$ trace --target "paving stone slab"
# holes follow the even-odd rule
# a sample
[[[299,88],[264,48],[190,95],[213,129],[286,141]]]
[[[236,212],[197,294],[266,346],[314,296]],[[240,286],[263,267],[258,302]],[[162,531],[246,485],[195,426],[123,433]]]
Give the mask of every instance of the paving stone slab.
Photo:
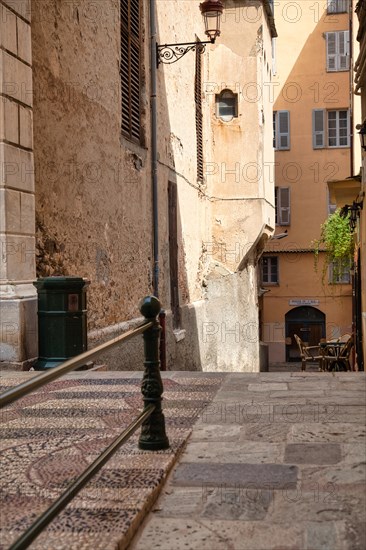
[[[230,485],[237,485],[241,487],[255,489],[268,489],[269,484],[273,488],[287,488],[295,487],[298,479],[298,469],[295,465],[272,464],[252,464],[248,463],[242,464],[235,463],[215,464],[182,463],[177,466],[172,479],[172,485],[200,486],[201,487],[209,485],[213,487],[222,486],[223,484]]]
[[[239,438],[243,441],[252,441],[274,443],[276,442],[281,443],[286,443],[290,429],[291,429],[291,424],[286,423],[271,422],[273,423],[268,423],[248,424],[243,428]]]
[[[144,550],[155,546],[162,550],[273,550],[293,550],[303,548],[304,536],[303,526],[288,522],[280,525],[271,524],[261,521],[232,521],[199,519],[201,520],[167,519],[152,518],[146,526],[139,539],[132,545],[130,550]],[[336,547],[331,550],[340,550]]]
[[[269,398],[270,396],[271,401],[279,399],[288,399],[293,401],[299,399],[306,399],[310,398],[313,400],[316,398],[321,399],[325,394],[325,390],[321,390],[316,387],[311,390],[302,390],[296,391],[292,390],[290,393],[288,390],[286,392],[282,391],[270,391]]]
[[[286,444],[284,462],[294,464],[337,464],[342,458],[340,445],[331,443],[310,443],[300,444],[293,443],[295,444]]]
[[[366,462],[366,448],[365,443],[343,443],[341,446],[342,450],[342,454],[343,460],[346,464],[360,465],[364,465]]]
[[[275,490],[273,493],[273,501],[266,519],[278,523],[284,522],[284,518],[290,517],[295,521],[323,522],[349,520],[355,521],[359,523],[363,521],[365,517],[366,496],[361,489],[347,492],[338,490],[336,485],[332,483],[322,485],[314,483],[312,488],[303,488],[301,481],[296,489],[291,489]]]
[[[282,462],[284,453],[285,443],[270,444],[266,442],[261,442],[245,441],[241,442],[237,441],[233,442],[226,441],[223,446],[219,443],[203,442],[197,442],[191,441],[181,457],[181,463],[192,463],[194,462],[231,464],[234,456],[237,463],[248,463],[252,464],[257,463],[275,463]]]
[[[333,484],[334,491],[347,492],[353,491],[361,488],[366,492],[366,471],[365,464],[349,464],[342,462],[337,465],[319,466],[310,467],[307,465],[298,464],[301,482],[301,486],[304,491],[308,490],[312,490],[316,487],[324,488],[325,486],[329,491],[333,487],[328,484]]]
[[[366,546],[366,523],[363,516],[363,521],[346,520],[345,533],[342,538],[346,541],[346,550],[365,550]]]
[[[253,521],[262,521],[266,516],[272,502],[273,491],[244,488],[236,485],[230,486],[226,484],[222,486],[212,487],[208,485],[201,488],[183,487],[168,487],[162,494],[153,510],[154,516],[159,517],[184,518],[199,518]]]
[[[291,427],[288,439],[289,442],[343,442],[341,443],[352,442],[357,443],[362,441],[366,444],[366,427],[359,424],[350,424],[336,423],[331,426],[318,423],[312,423],[310,424],[296,424]]]
[[[190,441],[193,442],[201,441],[202,442],[223,442],[238,441],[241,433],[242,427],[239,425],[223,425],[207,424],[197,423],[193,432],[190,437]]]
[[[345,537],[346,526],[344,521],[333,522],[318,523],[307,522],[305,529],[305,533],[304,550],[342,550],[346,547],[342,541]]]
[[[284,382],[268,382],[264,380],[266,379],[262,379],[261,383],[253,384],[249,384],[248,389],[249,392],[262,392],[283,391],[287,391],[288,389],[288,384]]]

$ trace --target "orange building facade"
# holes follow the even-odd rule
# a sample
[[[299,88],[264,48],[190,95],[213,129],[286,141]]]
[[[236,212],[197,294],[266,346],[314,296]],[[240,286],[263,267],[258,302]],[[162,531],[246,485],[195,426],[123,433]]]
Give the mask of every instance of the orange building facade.
[[[298,360],[299,354],[293,334],[297,334],[310,345],[317,345],[321,338],[334,338],[352,331],[352,268],[334,276],[331,267],[323,271],[325,253],[320,253],[318,266],[315,270],[313,241],[320,238],[321,225],[337,206],[331,202],[327,183],[332,180],[340,180],[359,173],[360,162],[355,159],[354,135],[355,111],[351,77],[354,7],[351,0],[328,0],[328,2],[301,2],[289,4],[283,1],[276,4],[276,21],[278,33],[274,63],[273,114],[275,158],[274,176],[276,193],[276,234],[268,244],[262,258],[261,275],[261,338],[269,346],[269,359],[271,363]]]

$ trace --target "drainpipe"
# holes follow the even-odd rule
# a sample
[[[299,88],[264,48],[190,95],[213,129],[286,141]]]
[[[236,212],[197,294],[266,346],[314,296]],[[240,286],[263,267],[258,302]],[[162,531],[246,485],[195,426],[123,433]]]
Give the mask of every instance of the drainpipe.
[[[153,219],[153,284],[154,296],[159,297],[159,254],[158,209],[158,193],[157,170],[157,107],[156,103],[157,97],[157,75],[156,52],[156,18],[155,14],[156,0],[150,0],[150,72],[151,94],[151,161],[152,183]]]
[[[151,111],[151,163],[152,185],[153,226],[153,289],[155,297],[159,297],[159,236],[158,213],[158,190],[157,167],[158,163],[157,158],[157,71],[156,46],[157,42],[156,35],[156,0],[150,0],[150,61]],[[160,370],[166,371],[166,349],[165,326],[165,311],[162,309],[159,314],[159,322],[161,326],[160,341]]]

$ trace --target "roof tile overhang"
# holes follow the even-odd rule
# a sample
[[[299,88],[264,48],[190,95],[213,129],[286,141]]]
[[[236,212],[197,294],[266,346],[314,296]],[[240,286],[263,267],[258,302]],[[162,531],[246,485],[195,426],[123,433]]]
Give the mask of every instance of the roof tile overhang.
[[[361,175],[353,176],[344,179],[327,181],[330,195],[330,202],[337,205],[337,207],[341,207],[345,205],[345,204],[349,204],[356,200],[361,190]]]

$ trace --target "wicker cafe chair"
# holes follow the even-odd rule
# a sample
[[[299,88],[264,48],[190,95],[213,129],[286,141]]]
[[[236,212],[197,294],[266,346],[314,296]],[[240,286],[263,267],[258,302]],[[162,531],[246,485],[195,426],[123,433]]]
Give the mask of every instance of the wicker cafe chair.
[[[343,344],[339,351],[338,356],[333,353],[328,355],[324,355],[324,364],[325,370],[352,371],[350,363],[351,351],[354,345],[353,336],[350,336],[344,344],[340,338],[339,341]]]
[[[323,356],[321,353],[320,346],[305,346],[305,344],[298,335],[295,334],[294,337],[299,348],[302,362],[302,371],[306,371],[306,362],[319,362],[319,369],[323,371]],[[316,352],[312,350],[317,350],[317,354],[314,353]]]
[[[338,340],[339,342],[346,343],[348,342],[351,337],[352,339],[352,335],[348,333],[344,333],[346,334],[341,335]]]

